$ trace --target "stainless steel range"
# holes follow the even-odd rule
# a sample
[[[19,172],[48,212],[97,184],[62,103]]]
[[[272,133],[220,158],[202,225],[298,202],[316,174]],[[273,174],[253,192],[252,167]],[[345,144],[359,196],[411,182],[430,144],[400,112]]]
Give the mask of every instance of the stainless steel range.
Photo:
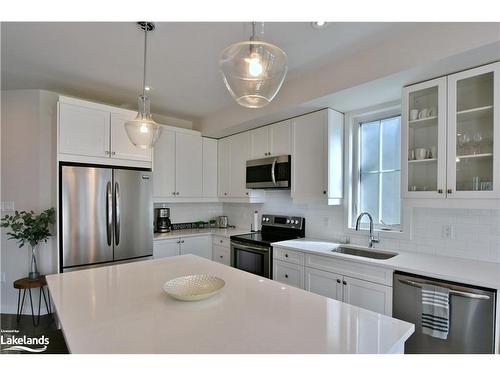
[[[261,231],[248,234],[231,236],[231,266],[252,273],[268,278],[272,279],[272,243],[282,241],[305,237],[305,219],[301,217],[289,216],[263,215],[261,221],[262,226]]]

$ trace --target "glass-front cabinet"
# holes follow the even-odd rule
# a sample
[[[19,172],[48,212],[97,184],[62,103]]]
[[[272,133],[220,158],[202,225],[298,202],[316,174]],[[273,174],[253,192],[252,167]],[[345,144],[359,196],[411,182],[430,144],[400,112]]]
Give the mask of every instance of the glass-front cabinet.
[[[499,80],[500,62],[487,65],[410,86],[403,88],[402,107],[402,197],[407,198],[500,198],[500,121],[498,111],[500,103]]]
[[[498,113],[499,97],[499,69],[500,63],[495,63],[448,76],[448,141],[447,194],[448,198],[499,198],[499,167],[500,133]]]
[[[446,77],[436,79],[411,86],[403,89],[402,130],[402,196],[408,198],[437,198],[445,196],[446,181]]]

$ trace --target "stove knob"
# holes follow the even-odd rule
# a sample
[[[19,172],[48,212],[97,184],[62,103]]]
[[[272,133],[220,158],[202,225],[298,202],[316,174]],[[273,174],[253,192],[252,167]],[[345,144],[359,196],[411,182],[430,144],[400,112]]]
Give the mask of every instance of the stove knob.
[[[287,224],[290,224],[291,222],[288,218],[286,221]]]
[[[299,224],[299,220],[295,220],[294,224],[295,222],[295,224]]]

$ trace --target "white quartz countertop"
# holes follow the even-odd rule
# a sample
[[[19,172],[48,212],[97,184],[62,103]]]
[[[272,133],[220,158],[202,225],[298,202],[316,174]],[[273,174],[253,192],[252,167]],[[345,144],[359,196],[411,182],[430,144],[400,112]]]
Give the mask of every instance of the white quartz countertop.
[[[273,246],[325,256],[333,257],[356,262],[374,265],[410,273],[452,281],[496,289],[500,289],[500,264],[491,262],[472,260],[399,251],[392,251],[399,254],[392,258],[385,260],[380,260],[367,258],[332,252],[331,250],[336,247],[342,245],[337,243],[306,238],[301,239],[285,241],[273,243]],[[380,247],[382,251],[383,243]]]
[[[404,343],[415,330],[412,324],[333,300],[192,255],[174,257],[123,264],[47,276],[48,284],[70,352],[75,353],[389,353],[401,350]],[[172,299],[163,292],[162,285],[170,279],[184,275],[201,273],[215,275],[227,283],[220,293],[206,300],[195,302],[183,302]]]
[[[154,240],[159,240],[173,238],[194,236],[211,235],[215,235],[229,238],[230,236],[243,234],[250,233],[250,229],[234,228],[205,228],[203,229],[189,229],[175,230],[165,233],[154,233]]]

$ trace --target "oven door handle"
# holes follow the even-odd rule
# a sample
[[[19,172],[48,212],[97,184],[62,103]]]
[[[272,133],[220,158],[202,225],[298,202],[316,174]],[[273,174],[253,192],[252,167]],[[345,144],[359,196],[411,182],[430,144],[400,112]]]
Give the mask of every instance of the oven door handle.
[[[231,242],[231,246],[234,247],[238,247],[239,249],[246,250],[266,252],[269,252],[270,248],[268,247],[261,246],[257,245],[247,245],[240,242],[232,241]]]

